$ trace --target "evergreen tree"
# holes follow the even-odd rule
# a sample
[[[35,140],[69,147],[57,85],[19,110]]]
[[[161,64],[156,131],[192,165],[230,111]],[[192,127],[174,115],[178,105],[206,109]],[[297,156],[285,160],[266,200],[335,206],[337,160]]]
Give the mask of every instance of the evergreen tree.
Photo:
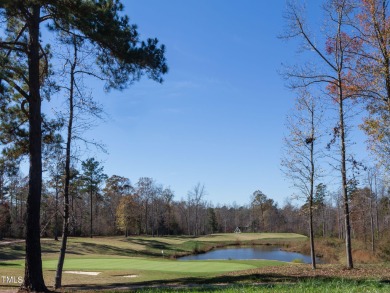
[[[1,66],[0,77],[3,83],[17,91],[22,97],[21,107],[28,115],[28,152],[30,161],[29,178],[29,189],[27,201],[26,233],[26,254],[25,277],[22,287],[34,291],[47,291],[43,278],[42,269],[40,237],[40,213],[42,182],[42,129],[41,94],[48,76],[49,66],[49,59],[42,40],[41,29],[41,23],[48,22],[53,31],[59,32],[64,31],[76,30],[78,34],[88,40],[95,46],[97,61],[102,71],[111,77],[106,84],[108,88],[123,88],[128,84],[138,80],[145,72],[150,78],[161,82],[161,75],[167,72],[164,54],[164,46],[158,46],[158,39],[149,39],[145,42],[140,42],[135,25],[130,25],[128,17],[119,15],[124,8],[119,0],[106,1],[102,0],[91,0],[87,1],[73,0],[14,0],[14,1],[0,1],[0,18],[5,20],[4,32],[14,32],[5,38],[0,39],[0,56]],[[23,66],[27,74],[18,76],[19,72],[18,66]],[[26,88],[22,87],[17,83],[21,79],[25,80]]]
[[[211,233],[215,233],[218,229],[218,224],[214,208],[210,208],[212,207],[208,208],[208,223],[211,230]]]
[[[93,158],[90,158],[82,162],[82,166],[83,174],[81,178],[83,180],[85,189],[90,196],[90,237],[93,238],[93,196],[95,196],[97,202],[98,192],[103,181],[107,179],[107,175],[103,173],[104,167],[99,165],[101,164]],[[94,204],[97,205],[97,203]]]

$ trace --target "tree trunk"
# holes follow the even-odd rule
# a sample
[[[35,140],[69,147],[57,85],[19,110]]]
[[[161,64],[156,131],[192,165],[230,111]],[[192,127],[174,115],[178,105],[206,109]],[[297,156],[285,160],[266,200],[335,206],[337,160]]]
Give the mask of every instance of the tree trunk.
[[[42,177],[42,155],[41,108],[40,85],[40,59],[39,52],[40,46],[39,42],[40,28],[40,5],[32,5],[31,11],[31,15],[28,19],[29,38],[28,51],[29,83],[29,159],[30,163],[29,168],[29,185],[26,210],[26,245],[25,274],[22,288],[32,291],[45,292],[47,289],[43,279],[41,253],[40,234],[40,211],[41,199]]]
[[[309,214],[310,236],[310,248],[311,252],[312,270],[316,269],[315,251],[314,242],[313,220],[313,206],[314,184],[314,177],[315,173],[314,158],[314,141],[315,131],[314,126],[315,128],[314,121],[314,109],[312,109],[311,114],[311,133],[310,154],[310,184],[309,205]]]
[[[363,225],[363,230],[364,246],[366,250],[367,248],[367,228],[366,219],[367,221],[365,211],[363,210],[361,215],[363,224],[362,227]],[[357,230],[355,229],[357,228],[353,229],[353,231]],[[357,233],[356,232],[354,233],[353,234],[353,235]]]
[[[371,249],[374,254],[375,251],[375,230],[374,223],[373,206],[373,194],[371,190],[370,191],[370,219],[371,237]]]
[[[198,236],[198,228],[199,230],[198,223],[198,206],[195,206],[195,234],[193,235]]]
[[[316,268],[315,249],[314,240],[313,221],[313,216],[312,205],[313,201],[311,199],[310,201],[309,210],[309,214],[310,238],[310,249],[311,253],[312,269],[315,270]]]
[[[3,168],[0,172],[0,203],[2,203],[4,199],[4,170]]]
[[[56,174],[56,185],[55,190],[56,188],[55,201],[55,223],[54,240],[57,241],[58,241],[58,194],[59,196],[58,187],[58,174]]]
[[[379,204],[378,199],[377,180],[377,175],[376,173],[374,177],[375,195],[375,204],[376,220],[376,224],[377,238],[379,241],[380,237],[380,231],[379,214],[378,208]]]
[[[338,87],[339,95],[339,111],[340,133],[340,138],[341,160],[341,166],[342,188],[342,193],[344,204],[345,229],[346,252],[347,266],[348,270],[353,268],[352,250],[351,243],[351,230],[350,221],[349,202],[349,198],[347,188],[348,182],[347,184],[346,165],[346,158],[345,135],[344,115],[343,104],[343,97],[341,81],[341,75],[339,72],[339,82]]]
[[[145,232],[147,236],[148,234],[148,201],[145,201]]]
[[[322,207],[323,208],[322,215],[322,235],[324,239],[326,235],[326,219],[325,221],[326,215],[326,206],[324,203]]]
[[[191,235],[190,230],[190,209],[188,206],[188,210],[187,223],[187,234],[190,235]]]
[[[76,234],[76,226],[77,220],[76,222],[77,215],[76,210],[74,205],[75,203],[74,192],[72,192],[71,195],[71,203],[72,225],[72,235],[75,236]]]
[[[62,284],[62,277],[63,265],[64,263],[67,244],[67,239],[69,232],[69,202],[68,197],[64,196],[64,213],[63,226],[63,230],[61,244],[60,253],[58,262],[57,267],[55,279],[55,286],[54,284],[55,289],[61,288]]]
[[[93,196],[92,185],[91,183],[90,198],[90,238],[93,238],[93,205],[92,200],[93,202]]]
[[[70,77],[69,107],[69,117],[67,133],[65,171],[64,201],[64,208],[63,229],[61,246],[59,258],[57,266],[56,274],[55,279],[55,289],[62,287],[62,274],[66,251],[67,244],[67,240],[69,233],[69,196],[70,176],[71,176],[70,172],[71,146],[73,125],[74,111],[74,90],[75,78],[74,74],[77,63],[77,52],[76,41],[74,40],[74,61],[71,68]]]
[[[344,239],[344,227],[342,218],[341,213],[342,215],[342,202],[341,204],[342,198],[340,197],[338,197],[337,201],[337,210],[338,228],[338,238],[340,239]]]

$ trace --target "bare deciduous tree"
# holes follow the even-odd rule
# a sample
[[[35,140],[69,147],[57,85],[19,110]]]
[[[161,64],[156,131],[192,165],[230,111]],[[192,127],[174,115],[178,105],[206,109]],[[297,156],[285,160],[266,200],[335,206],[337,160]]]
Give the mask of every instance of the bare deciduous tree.
[[[305,200],[308,205],[308,210],[310,243],[312,264],[312,268],[315,269],[316,265],[314,239],[313,216],[315,186],[320,174],[319,158],[321,157],[321,152],[319,148],[321,132],[320,128],[322,121],[322,112],[319,101],[306,91],[302,91],[296,101],[296,111],[287,118],[287,125],[288,133],[284,138],[285,149],[284,156],[282,160],[282,165],[285,176],[291,180],[294,187],[298,190]]]
[[[200,209],[203,203],[204,196],[206,195],[206,192],[204,184],[198,183],[193,187],[193,189],[188,192],[188,199],[189,205],[193,206],[194,212],[194,234],[195,236],[199,235],[200,229]]]
[[[297,67],[286,71],[286,77],[292,81],[291,86],[295,88],[312,86],[318,84],[324,86],[324,91],[329,97],[333,101],[338,104],[338,122],[334,129],[334,134],[335,138],[339,138],[340,144],[339,148],[340,156],[341,188],[343,199],[343,212],[345,220],[345,233],[347,266],[348,270],[353,268],[350,218],[347,168],[345,104],[349,98],[359,97],[360,92],[355,86],[354,82],[356,74],[357,51],[361,50],[362,43],[360,39],[352,33],[350,20],[354,18],[354,2],[349,0],[327,0],[324,6],[324,11],[326,15],[326,28],[322,30],[320,37],[325,40],[325,50],[316,44],[314,37],[310,35],[306,22],[299,7],[295,4],[289,3],[286,15],[289,26],[289,31],[282,37],[287,38],[300,38],[304,43],[304,48],[309,50],[316,57],[321,69],[317,69],[313,66]]]

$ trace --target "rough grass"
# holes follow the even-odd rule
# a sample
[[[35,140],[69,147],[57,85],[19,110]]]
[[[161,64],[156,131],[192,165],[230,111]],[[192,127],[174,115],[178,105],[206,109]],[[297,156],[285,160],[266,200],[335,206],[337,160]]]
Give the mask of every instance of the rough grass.
[[[389,292],[390,285],[378,282],[366,281],[361,282],[346,280],[333,280],[329,281],[317,280],[311,280],[293,284],[266,284],[262,283],[247,285],[224,285],[204,286],[192,288],[159,288],[158,292],[164,293],[177,292],[194,292],[192,293],[201,292],[221,292],[232,293],[245,292],[249,293],[256,292],[304,293],[306,292],[321,293],[325,292],[344,293],[376,292]],[[156,292],[156,288],[149,288],[147,289],[140,289],[136,292],[148,293],[151,292]],[[110,293],[123,293],[127,291],[107,291]]]
[[[377,248],[374,254],[371,250],[370,243],[365,243],[354,238],[352,250],[353,259],[355,263],[364,264],[381,263],[390,261],[390,241],[386,239],[382,239],[377,244]],[[346,262],[346,257],[345,242],[343,239],[333,238],[316,238],[315,243],[316,255],[322,258],[327,263],[338,264],[342,264]],[[310,243],[307,241],[295,241],[284,246],[284,249],[288,251],[299,252],[310,256]]]

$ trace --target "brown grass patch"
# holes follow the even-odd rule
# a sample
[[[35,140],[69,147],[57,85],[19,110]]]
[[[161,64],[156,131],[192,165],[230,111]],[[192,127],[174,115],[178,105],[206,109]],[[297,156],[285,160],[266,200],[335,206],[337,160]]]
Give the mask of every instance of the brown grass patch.
[[[325,263],[332,264],[344,264],[346,256],[345,245],[344,240],[335,238],[315,238],[315,246],[316,256],[322,258]],[[354,263],[364,264],[377,263],[381,263],[387,258],[383,256],[386,255],[390,257],[382,248],[386,245],[379,246],[376,253],[374,253],[362,242],[353,238],[353,259]],[[298,252],[303,254],[310,255],[310,244],[307,240],[307,242],[292,242],[290,246],[284,246],[283,249],[287,251]]]
[[[367,263],[365,264],[371,263],[375,263],[379,262],[378,258],[370,251],[358,249],[353,251],[353,259],[360,263]]]

